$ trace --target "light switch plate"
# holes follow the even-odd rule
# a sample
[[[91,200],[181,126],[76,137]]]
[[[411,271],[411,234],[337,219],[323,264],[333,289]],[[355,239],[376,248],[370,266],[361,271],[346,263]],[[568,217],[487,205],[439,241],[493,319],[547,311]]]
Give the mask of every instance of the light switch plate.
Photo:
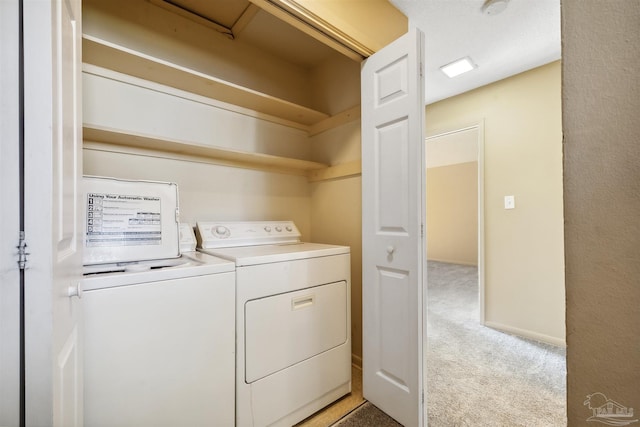
[[[509,196],[504,196],[504,209],[514,209],[515,207],[515,196],[511,195],[507,195]]]

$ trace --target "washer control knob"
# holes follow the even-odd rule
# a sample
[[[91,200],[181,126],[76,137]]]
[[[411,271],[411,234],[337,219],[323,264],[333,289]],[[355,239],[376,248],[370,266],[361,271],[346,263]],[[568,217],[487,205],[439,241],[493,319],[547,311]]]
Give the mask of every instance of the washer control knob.
[[[277,232],[282,232],[282,228],[280,226],[276,226],[275,228]]]
[[[219,225],[213,228],[212,233],[213,234],[218,237],[227,237],[230,235],[230,231],[227,227]]]
[[[286,229],[288,232],[292,232],[293,230],[291,226],[287,226]]]
[[[270,226],[265,226],[264,229],[266,232],[270,233],[272,230]]]

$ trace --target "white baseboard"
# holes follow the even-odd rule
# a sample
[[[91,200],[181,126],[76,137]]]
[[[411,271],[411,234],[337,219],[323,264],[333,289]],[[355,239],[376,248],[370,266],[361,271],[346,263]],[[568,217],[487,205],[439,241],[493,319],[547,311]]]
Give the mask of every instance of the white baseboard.
[[[502,324],[497,322],[485,321],[484,325],[491,328],[517,336],[560,347],[566,347],[566,343],[564,339],[562,339],[552,336],[510,326]]]
[[[352,353],[352,365],[356,367],[361,370],[362,368],[362,357],[359,356]]]

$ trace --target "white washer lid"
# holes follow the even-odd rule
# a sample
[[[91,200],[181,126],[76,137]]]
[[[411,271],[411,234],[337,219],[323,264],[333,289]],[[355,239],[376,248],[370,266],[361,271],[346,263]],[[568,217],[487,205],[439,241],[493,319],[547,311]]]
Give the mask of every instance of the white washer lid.
[[[85,291],[168,280],[207,275],[212,275],[231,272],[235,272],[235,264],[231,261],[199,252],[190,252],[182,255],[178,258],[136,262],[132,263],[118,263],[84,267],[85,276],[82,281],[82,286]]]
[[[245,246],[238,247],[207,249],[199,249],[200,251],[229,260],[234,261],[237,267],[296,260],[328,256],[350,253],[350,247],[346,246],[342,246],[312,243],[295,243],[293,244],[271,245]]]

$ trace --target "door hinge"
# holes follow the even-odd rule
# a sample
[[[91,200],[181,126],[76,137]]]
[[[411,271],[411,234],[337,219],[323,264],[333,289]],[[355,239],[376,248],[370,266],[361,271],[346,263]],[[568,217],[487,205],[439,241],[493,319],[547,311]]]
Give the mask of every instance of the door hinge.
[[[421,79],[423,76],[423,67],[424,67],[422,62],[420,62],[419,67],[419,72]]]
[[[25,235],[25,231],[20,231],[19,236],[19,243],[17,247],[18,251],[18,265],[20,270],[24,270],[28,268],[27,263],[29,258],[27,258],[30,253],[26,251],[27,247]]]
[[[424,237],[424,224],[421,224],[421,237]]]

